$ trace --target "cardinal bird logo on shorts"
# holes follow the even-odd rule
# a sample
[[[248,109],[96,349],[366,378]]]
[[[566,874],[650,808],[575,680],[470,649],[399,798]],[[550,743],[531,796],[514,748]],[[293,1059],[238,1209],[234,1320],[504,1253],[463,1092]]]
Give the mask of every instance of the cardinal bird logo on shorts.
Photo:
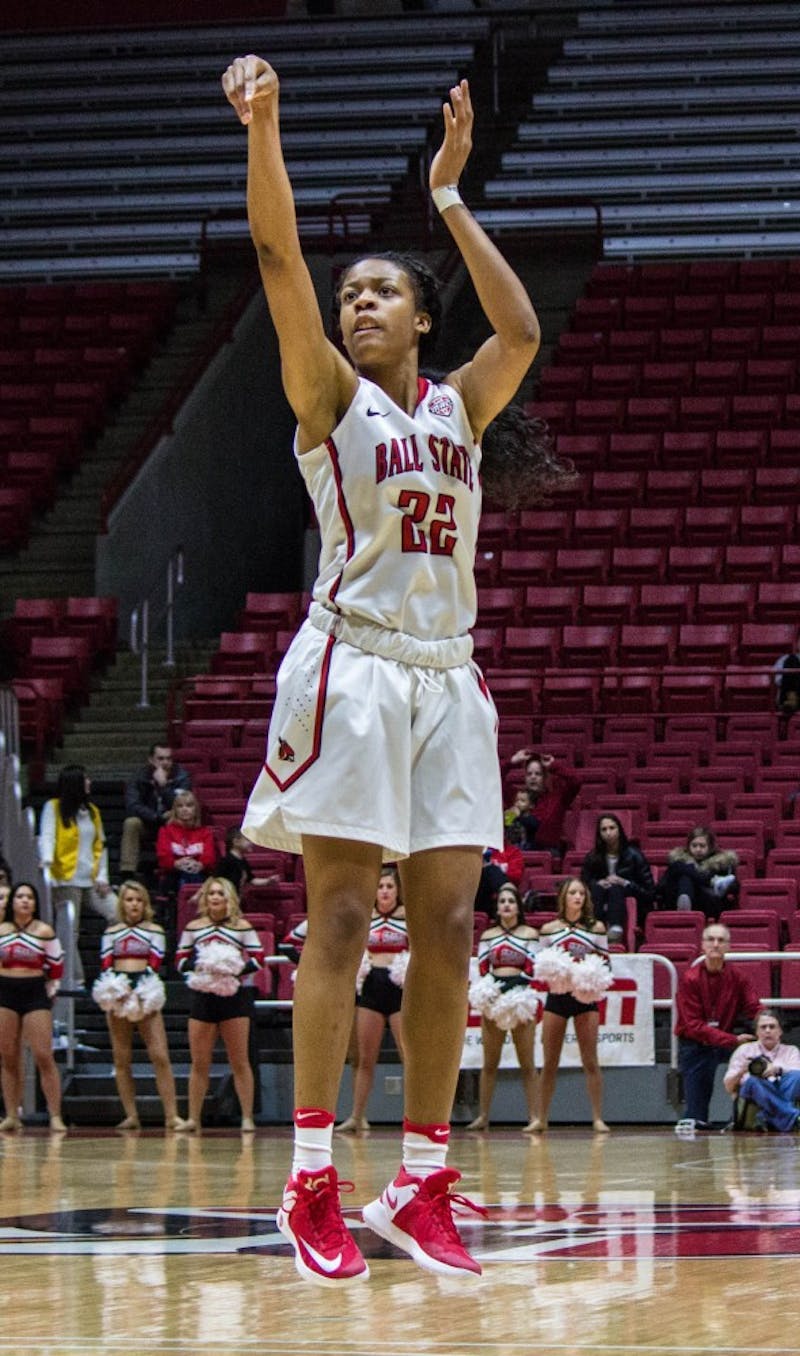
[[[279,737],[278,744],[279,744],[278,753],[279,760],[289,762],[295,762],[295,752],[291,745],[283,738]]]

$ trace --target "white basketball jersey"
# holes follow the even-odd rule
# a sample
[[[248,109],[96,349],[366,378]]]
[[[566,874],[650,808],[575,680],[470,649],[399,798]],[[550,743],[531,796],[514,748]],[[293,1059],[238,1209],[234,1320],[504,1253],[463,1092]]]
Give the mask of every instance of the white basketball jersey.
[[[475,622],[476,596],[473,570],[481,502],[480,448],[474,441],[461,397],[453,388],[420,378],[418,405],[410,417],[375,384],[361,377],[350,408],[326,442],[297,458],[314,505],[322,537],[319,572],[312,595],[317,602],[340,613],[431,641],[465,634]]]

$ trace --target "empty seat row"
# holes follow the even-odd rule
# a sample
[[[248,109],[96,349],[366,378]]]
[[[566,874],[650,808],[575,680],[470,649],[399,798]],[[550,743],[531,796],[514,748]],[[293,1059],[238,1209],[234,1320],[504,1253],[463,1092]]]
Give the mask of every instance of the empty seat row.
[[[481,587],[478,592],[478,628],[502,625],[595,625],[610,624],[665,625],[693,624],[714,625],[757,621],[762,625],[787,623],[787,619],[800,616],[800,581],[782,583],[754,580],[740,583],[630,584],[598,585],[587,582],[544,589],[540,585]]]
[[[784,291],[800,289],[800,267],[796,259],[747,258],[735,259],[677,261],[646,261],[628,264],[597,262],[592,269],[586,287],[587,295],[619,298],[635,295],[671,296],[689,293],[714,294]]]
[[[745,623],[661,625],[576,625],[522,626],[514,625],[480,628],[474,634],[476,651],[493,653],[498,664],[502,660],[516,667],[560,664],[566,671],[577,668],[619,666],[625,668],[662,667],[675,664],[691,668],[717,668],[733,663],[771,670],[779,655],[794,651],[799,627],[796,621],[777,624]]]
[[[555,349],[557,361],[575,364],[608,363],[698,362],[704,360],[793,358],[796,354],[800,321],[780,323],[716,324],[706,327],[694,324],[653,327],[645,325],[633,329],[603,328],[569,329],[561,332]]]
[[[539,377],[538,394],[544,400],[575,399],[585,396],[604,399],[642,395],[647,397],[785,393],[797,389],[797,364],[793,357],[778,357],[694,359],[683,361],[576,362],[576,355],[570,355],[570,361],[561,361],[544,368]]]
[[[558,454],[571,460],[581,473],[605,470],[616,472],[648,470],[655,478],[651,486],[648,478],[648,500],[653,503],[652,494],[658,493],[661,479],[670,495],[670,477],[683,471],[691,473],[690,494],[697,495],[700,485],[697,476],[708,470],[728,471],[738,469],[748,471],[760,466],[780,468],[796,466],[800,452],[800,428],[754,428],[677,431],[668,428],[634,432],[613,430],[576,434],[556,432]],[[530,409],[533,414],[537,407],[533,404]],[[674,495],[668,502],[676,502]]]
[[[515,539],[506,538],[502,545],[582,549],[597,547],[671,546],[676,545],[779,544],[794,537],[800,505],[785,501],[779,505],[697,504],[667,507],[634,507],[606,505],[555,511],[530,511],[519,526]],[[479,537],[479,549],[487,549],[487,533]],[[796,491],[786,489],[786,500]]]
[[[714,431],[727,428],[745,430],[800,426],[800,392],[762,394],[655,396],[641,395],[624,398],[584,398],[532,401],[525,408],[533,415],[544,419],[555,433],[569,432],[582,433],[625,431],[634,432],[659,431]]]
[[[616,296],[592,295],[577,298],[571,319],[572,327],[577,330],[654,329],[670,327],[681,328],[709,328],[722,324],[792,324],[800,322],[800,280],[795,280],[798,285],[790,290],[780,290],[672,293]]]
[[[481,553],[476,562],[476,577],[481,587],[503,584],[513,586],[551,586],[580,584],[639,585],[667,584],[738,583],[769,581],[789,583],[800,579],[800,545],[793,543],[780,545],[767,539],[763,544],[739,544],[696,547],[689,546],[611,547],[526,550]]]

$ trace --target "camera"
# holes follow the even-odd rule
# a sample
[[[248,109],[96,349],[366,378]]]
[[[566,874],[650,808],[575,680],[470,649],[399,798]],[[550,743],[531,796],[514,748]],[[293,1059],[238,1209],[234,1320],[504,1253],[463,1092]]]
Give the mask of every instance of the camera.
[[[763,1056],[757,1056],[749,1061],[748,1067],[748,1071],[751,1076],[758,1077],[763,1077],[768,1066],[768,1060]]]

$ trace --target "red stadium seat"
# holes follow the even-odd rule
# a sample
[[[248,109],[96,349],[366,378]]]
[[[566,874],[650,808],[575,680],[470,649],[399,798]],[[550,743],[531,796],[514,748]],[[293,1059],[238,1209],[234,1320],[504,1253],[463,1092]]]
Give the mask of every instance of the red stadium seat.
[[[629,621],[635,616],[638,596],[638,591],[635,585],[599,585],[585,584],[581,589],[580,615],[582,623],[586,625],[604,625],[617,626]]]
[[[666,547],[617,547],[612,549],[611,560],[611,578],[615,584],[648,584],[663,580],[666,566]]]
[[[697,471],[688,470],[650,469],[646,472],[645,501],[650,507],[676,507],[681,508],[696,501],[699,484],[699,475]]]
[[[724,578],[726,582],[746,582],[751,581],[759,583],[764,580],[775,579],[778,572],[780,563],[781,576],[785,578],[788,571],[788,565],[784,566],[781,553],[789,548],[783,547],[780,554],[777,546],[734,545],[724,547]],[[796,578],[800,578],[800,562]]]
[[[682,428],[676,431],[669,429],[663,432],[661,464],[665,470],[675,471],[685,469],[692,471],[711,463],[714,451],[714,434],[706,429],[687,430]]]
[[[691,620],[694,612],[695,586],[691,584],[642,584],[640,591],[637,619],[639,625],[645,626],[660,625],[676,626]]]
[[[649,506],[631,508],[627,532],[627,544],[632,547],[672,546],[682,539],[683,532],[685,508],[674,506],[658,508]]]
[[[725,545],[737,537],[740,508],[735,505],[703,505],[687,506],[684,513],[684,542],[699,547]]]
[[[727,664],[731,659],[737,643],[738,628],[730,625],[714,625],[706,623],[682,625],[679,629],[676,652],[676,662],[690,666],[707,667]]]
[[[610,547],[624,543],[627,535],[628,517],[628,510],[623,508],[592,508],[590,509],[576,509],[574,515],[573,545],[585,549]],[[563,533],[562,538],[565,543],[568,535]]]
[[[694,611],[694,623],[706,625],[722,624],[735,625],[752,620],[755,602],[755,586],[747,583],[722,583],[708,584],[700,583],[697,587],[697,596]]]
[[[648,666],[656,666],[660,668],[671,661],[674,652],[676,636],[675,627],[656,625],[645,626],[635,625],[622,625],[618,653],[620,664],[637,667]]]
[[[604,668],[613,663],[616,644],[616,634],[614,626],[565,626],[562,633],[561,662],[567,668]]]
[[[718,467],[727,470],[739,468],[748,469],[764,460],[766,455],[768,443],[768,434],[766,429],[736,428],[738,429],[720,429],[715,434],[715,457]]]
[[[546,588],[536,584],[524,590],[523,620],[530,625],[559,624],[574,623],[577,619],[581,593],[578,585],[562,586],[558,585]]]
[[[667,572],[670,582],[699,584],[714,579],[719,579],[722,571],[723,546],[674,546],[668,549]]]

